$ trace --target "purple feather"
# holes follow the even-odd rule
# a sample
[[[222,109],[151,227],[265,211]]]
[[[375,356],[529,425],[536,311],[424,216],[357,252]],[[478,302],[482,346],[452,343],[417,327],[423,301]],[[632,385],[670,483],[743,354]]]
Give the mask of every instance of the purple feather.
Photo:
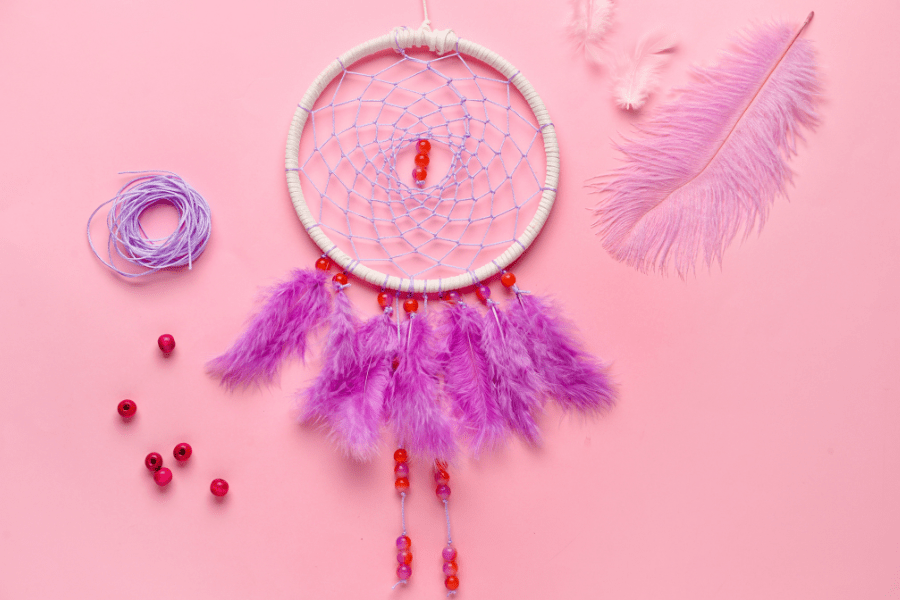
[[[315,381],[305,392],[306,402],[300,417],[300,421],[307,422],[320,421],[326,423],[333,423],[345,398],[351,393],[356,385],[361,369],[356,334],[358,323],[349,300],[343,290],[339,289],[335,295],[334,310],[329,320],[330,326],[324,354],[324,363]]]
[[[549,304],[532,296],[520,294],[517,301],[511,301],[509,310],[510,320],[523,338],[528,340],[528,351],[546,392],[564,408],[588,412],[611,406],[615,399],[615,389],[607,372],[607,367],[583,350],[570,332],[572,326],[563,320]]]
[[[308,335],[328,316],[330,301],[329,294],[325,288],[326,274],[322,271],[294,270],[290,279],[273,287],[261,311],[252,319],[244,332],[227,352],[209,362],[206,367],[210,373],[221,378],[222,384],[231,389],[254,382],[269,383],[274,379],[281,362],[291,351],[302,359],[305,354]]]
[[[597,224],[605,248],[616,258],[642,271],[665,271],[672,265],[681,276],[693,270],[700,254],[708,265],[721,261],[725,249],[742,229],[746,237],[755,227],[762,228],[776,196],[784,195],[793,175],[785,160],[795,153],[801,128],[813,128],[818,122],[816,111],[820,89],[811,41],[798,38],[813,14],[799,29],[787,24],[772,24],[751,30],[738,38],[735,51],[724,56],[717,66],[695,70],[696,81],[683,91],[678,100],[660,108],[635,137],[619,146],[626,163],[594,185],[603,197],[597,207]]]
[[[399,362],[388,389],[385,404],[385,416],[399,445],[429,461],[435,459],[450,460],[454,452],[453,430],[450,421],[442,410],[438,375],[440,364],[435,353],[434,332],[424,317],[414,315],[401,328]]]
[[[445,311],[440,335],[446,344],[446,350],[441,356],[442,369],[444,376],[444,390],[450,400],[463,434],[468,440],[474,453],[494,445],[504,437],[506,432],[506,421],[492,394],[492,385],[487,356],[481,344],[484,326],[480,313],[462,302],[458,302]]]
[[[528,345],[518,329],[513,326],[507,314],[497,308],[496,303],[490,303],[490,309],[484,317],[482,345],[487,362],[491,381],[493,397],[509,427],[530,441],[535,442],[539,440],[539,432],[533,415],[541,406],[538,390],[540,381],[535,373],[535,369],[527,349]]]
[[[350,383],[348,392],[332,416],[330,423],[333,435],[348,454],[359,460],[370,460],[376,452],[380,438],[380,430],[386,390],[390,382],[393,371],[391,364],[397,350],[397,334],[389,312],[372,318],[363,325],[356,337],[356,346],[358,361],[356,372],[349,374]]]

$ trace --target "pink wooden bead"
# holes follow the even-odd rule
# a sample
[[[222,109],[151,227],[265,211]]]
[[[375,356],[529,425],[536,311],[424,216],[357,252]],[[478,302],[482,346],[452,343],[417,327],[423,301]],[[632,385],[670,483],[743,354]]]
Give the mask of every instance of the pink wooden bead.
[[[170,483],[173,477],[172,471],[166,467],[162,467],[154,473],[154,481],[160,486],[165,486]]]
[[[453,546],[449,545],[442,550],[442,558],[446,561],[454,561],[457,556],[457,550]]]
[[[228,483],[223,479],[214,479],[211,483],[210,490],[213,495],[218,497],[222,497],[226,495],[228,491],[229,487]]]
[[[409,537],[405,535],[401,535],[403,536],[398,537],[396,541],[396,545],[398,550],[408,550],[411,546],[411,541]]]
[[[175,341],[173,336],[169,334],[162,334],[158,339],[158,345],[161,351],[165,354],[169,354],[174,350],[175,346]]]

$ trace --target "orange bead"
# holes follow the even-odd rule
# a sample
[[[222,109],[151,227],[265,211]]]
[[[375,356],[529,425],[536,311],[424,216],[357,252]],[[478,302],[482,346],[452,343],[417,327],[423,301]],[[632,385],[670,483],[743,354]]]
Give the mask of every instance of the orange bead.
[[[382,292],[378,294],[377,299],[378,303],[381,308],[385,308],[392,305],[394,300],[394,296],[386,292]]]
[[[401,493],[406,492],[409,488],[409,480],[406,478],[399,478],[395,480],[395,489]]]
[[[502,285],[508,288],[512,287],[516,282],[516,278],[514,274],[510,272],[505,272],[501,277],[501,281]]]
[[[458,577],[452,575],[445,578],[445,587],[451,591],[455,591],[459,586],[459,581]]]
[[[346,285],[348,283],[348,279],[346,275],[343,273],[338,273],[331,279],[335,282],[342,285]]]
[[[415,164],[419,167],[423,167],[423,168],[428,166],[430,162],[430,157],[426,154],[417,154],[414,159]]]
[[[419,154],[428,154],[431,148],[431,145],[429,141],[425,139],[420,139],[416,144],[416,149]]]
[[[402,448],[395,450],[394,456],[394,460],[399,463],[407,462],[408,458],[408,454],[406,450]]]
[[[413,313],[417,312],[418,308],[418,302],[413,298],[409,298],[403,302],[404,310],[408,313]]]
[[[331,260],[325,257],[320,257],[315,264],[316,269],[320,270],[325,271],[329,270],[331,265]]]

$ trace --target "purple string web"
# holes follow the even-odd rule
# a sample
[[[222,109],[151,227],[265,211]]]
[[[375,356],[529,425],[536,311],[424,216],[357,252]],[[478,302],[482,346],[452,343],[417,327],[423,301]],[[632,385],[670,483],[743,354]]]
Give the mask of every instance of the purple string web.
[[[319,98],[309,116],[301,142],[299,170],[308,205],[318,225],[353,260],[385,274],[412,279],[435,279],[468,272],[494,260],[512,245],[530,221],[540,200],[546,160],[540,128],[527,103],[510,81],[486,65],[456,52],[437,57],[429,52],[385,52],[345,67]],[[415,143],[426,138],[432,145],[428,175],[422,188],[413,179]]]

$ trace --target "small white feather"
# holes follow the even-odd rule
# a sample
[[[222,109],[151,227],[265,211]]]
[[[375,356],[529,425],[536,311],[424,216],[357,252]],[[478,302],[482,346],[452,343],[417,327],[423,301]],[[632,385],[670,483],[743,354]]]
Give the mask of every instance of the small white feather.
[[[614,67],[613,90],[616,103],[620,108],[627,110],[636,110],[641,108],[659,85],[659,76],[662,69],[669,61],[676,45],[675,36],[655,33],[646,35],[639,40],[632,55],[620,55]]]
[[[586,58],[591,62],[599,63],[603,60],[600,51],[603,39],[610,27],[612,21],[613,5],[611,0],[570,0],[570,18],[566,29],[569,36],[575,44],[577,49],[584,52]]]

